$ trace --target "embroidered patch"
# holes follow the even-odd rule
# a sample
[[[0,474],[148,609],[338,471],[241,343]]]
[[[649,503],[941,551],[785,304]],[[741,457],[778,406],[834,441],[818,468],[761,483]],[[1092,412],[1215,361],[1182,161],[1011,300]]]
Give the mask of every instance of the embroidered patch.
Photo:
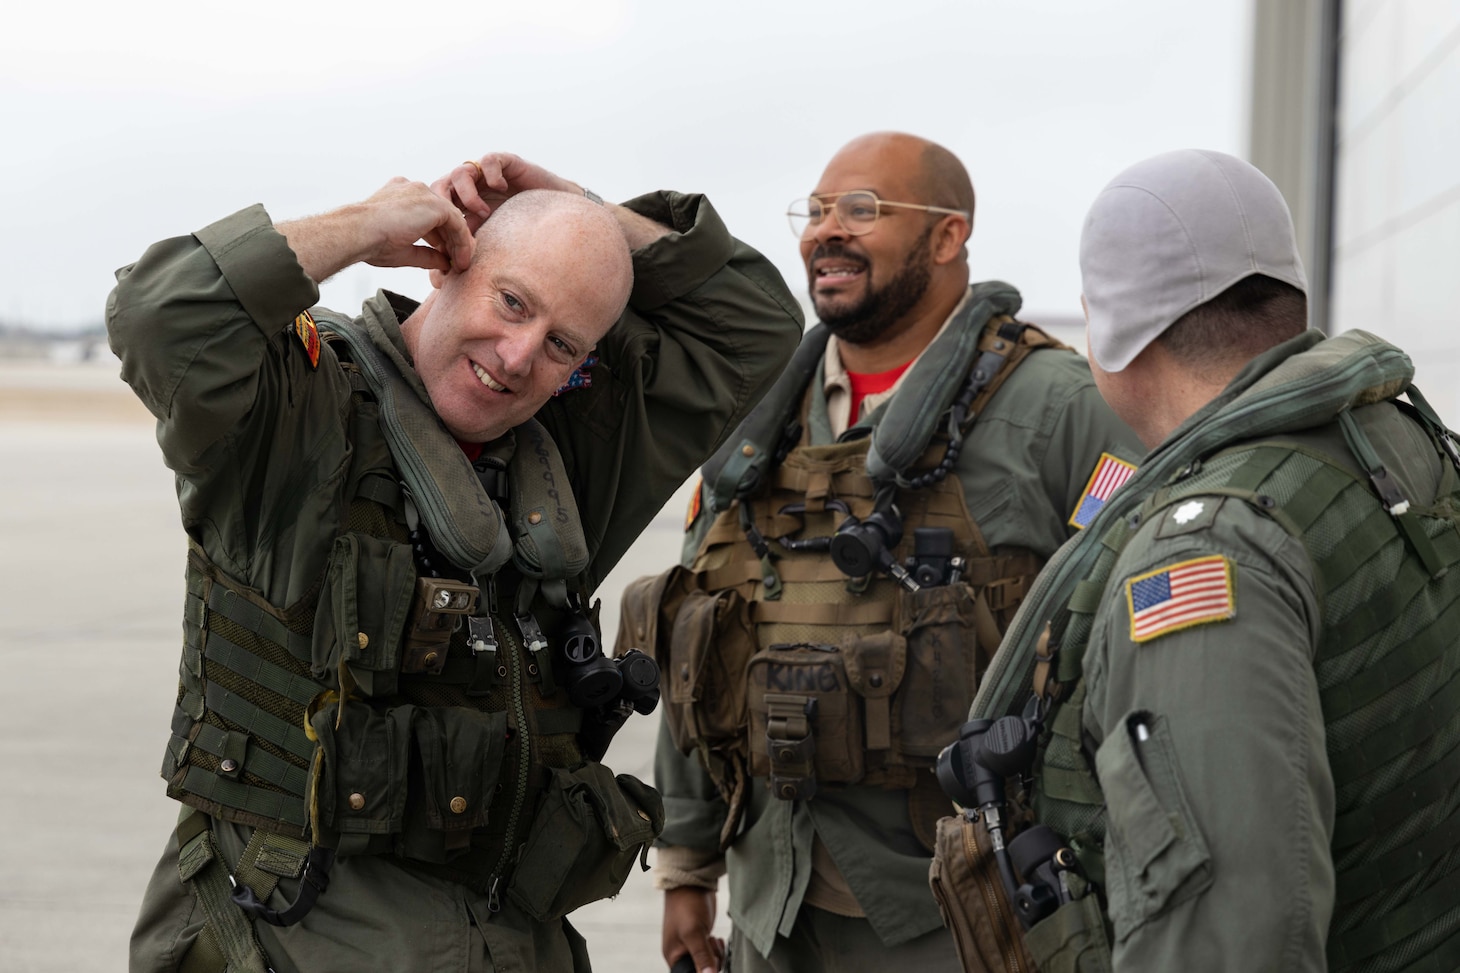
[[[591,368],[600,360],[595,356],[589,355],[569,377],[568,381],[552,393],[555,397],[569,391],[577,389],[590,388],[592,384]]]
[[[1193,500],[1186,503],[1177,508],[1173,514],[1173,519],[1176,524],[1183,525],[1189,523],[1201,514],[1205,510],[1203,502]]]
[[[702,498],[703,476],[697,478],[695,486],[687,509],[684,527],[685,532],[689,531],[697,520],[702,508]]]
[[[310,364],[311,370],[317,368],[320,356],[321,342],[315,321],[309,311],[304,311],[294,319],[293,328],[303,347]]]
[[[1136,642],[1145,642],[1175,631],[1206,623],[1226,620],[1235,617],[1235,606],[1231,562],[1222,555],[1213,555],[1174,564],[1129,580],[1125,586],[1131,623],[1131,639]]]
[[[1106,453],[1102,453],[1068,522],[1072,526],[1083,529],[1091,523],[1113,493],[1136,472],[1137,467]]]

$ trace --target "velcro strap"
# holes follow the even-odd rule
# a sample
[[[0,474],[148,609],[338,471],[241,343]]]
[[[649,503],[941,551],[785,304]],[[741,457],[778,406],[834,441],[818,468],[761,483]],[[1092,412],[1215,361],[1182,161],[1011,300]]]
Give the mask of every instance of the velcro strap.
[[[303,829],[308,821],[303,799],[267,790],[224,778],[195,766],[189,768],[183,780],[182,789],[191,794],[224,807],[247,812],[268,820],[281,821]]]

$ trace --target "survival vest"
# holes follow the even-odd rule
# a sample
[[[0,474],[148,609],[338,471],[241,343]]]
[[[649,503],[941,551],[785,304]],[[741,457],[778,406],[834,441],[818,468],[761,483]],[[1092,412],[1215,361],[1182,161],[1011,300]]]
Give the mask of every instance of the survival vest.
[[[775,387],[703,469],[707,503],[716,514],[691,566],[637,582],[624,596],[627,637],[656,646],[665,678],[666,719],[674,742],[684,752],[697,751],[731,809],[722,842],[734,836],[750,777],[768,778],[773,794],[782,799],[809,799],[820,783],[852,783],[908,790],[958,731],[980,676],[1042,561],[1028,549],[990,550],[969,512],[953,466],[975,417],[1022,360],[1039,348],[1063,347],[1036,328],[1014,321],[1020,297],[1008,284],[978,284],[956,317],[913,366],[896,396],[874,414],[872,430],[857,426],[835,443],[812,445],[829,437],[824,398],[808,387],[818,372],[828,336],[824,327],[811,330]],[[884,567],[850,576],[830,556],[832,537],[894,506],[908,528],[892,543]],[[899,569],[918,549],[915,529],[933,529],[949,539],[941,575],[915,591],[887,576],[886,564]]]
[[[487,893],[493,903],[504,893],[536,919],[553,919],[586,902],[614,894],[663,824],[662,805],[653,789],[584,757],[585,711],[572,704],[553,665],[563,627],[575,620],[597,627],[596,612],[579,609],[580,580],[590,558],[573,498],[559,453],[543,426],[531,420],[487,448],[473,466],[430,410],[419,381],[374,323],[321,314],[324,336],[353,385],[346,429],[353,451],[344,494],[350,501],[321,578],[295,605],[274,606],[212,564],[198,544],[190,544],[184,643],[177,707],[163,772],[170,796],[215,817],[310,842],[338,854],[381,854]]]
[[[1281,525],[1301,542],[1313,560],[1323,629],[1314,662],[1337,801],[1332,843],[1338,894],[1326,949],[1331,970],[1351,969],[1392,950],[1425,959],[1428,968],[1449,969],[1460,963],[1456,939],[1460,857],[1454,853],[1460,791],[1460,570],[1460,459],[1452,436],[1411,383],[1412,368],[1401,353],[1364,332],[1349,332],[1291,358],[1162,453],[1154,454],[1123,492],[1122,501],[1058,558],[1040,584],[1068,594],[1036,602],[1012,635],[1002,687],[1023,671],[1048,709],[1033,795],[1035,818],[1065,836],[1090,878],[1105,886],[1103,797],[1081,729],[1083,657],[1116,560],[1134,533],[1168,507],[1198,497],[1235,497]],[[1410,403],[1395,403],[1423,428],[1444,461],[1437,498],[1403,496],[1352,413],[1403,393]],[[1061,950],[1104,941],[1103,931],[1071,922],[1090,911],[1078,900],[1045,921],[1061,928]],[[975,704],[975,713],[1002,715],[1015,709],[1018,695],[991,687]],[[1062,968],[1068,957],[1035,954],[1042,967]],[[1036,611],[1039,604],[1063,604],[1053,615]],[[1035,926],[1028,943],[1052,941]],[[1324,425],[1327,433],[1287,432]]]

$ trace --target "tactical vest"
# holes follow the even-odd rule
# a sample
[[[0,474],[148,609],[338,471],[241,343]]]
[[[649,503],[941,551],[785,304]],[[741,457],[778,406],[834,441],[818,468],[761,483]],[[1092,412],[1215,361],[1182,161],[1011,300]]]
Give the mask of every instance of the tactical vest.
[[[664,822],[658,795],[632,777],[614,775],[579,749],[584,716],[554,679],[554,633],[576,614],[568,609],[589,556],[571,493],[545,487],[544,469],[568,483],[557,449],[543,427],[532,421],[487,448],[474,469],[407,380],[415,377],[349,319],[328,317],[326,339],[352,382],[347,431],[353,450],[344,490],[348,510],[321,578],[293,606],[275,606],[210,562],[199,545],[190,544],[184,643],[177,707],[163,772],[170,796],[215,817],[308,841],[341,854],[381,854],[488,894],[493,904],[504,891],[535,919],[549,919],[616,891]]]
[[[1425,430],[1443,460],[1443,479],[1434,504],[1401,495],[1351,413],[1345,410],[1326,433],[1261,440],[1190,459],[1133,513],[1105,522],[1093,566],[1049,627],[1033,682],[1051,709],[1033,797],[1035,817],[1066,837],[1092,880],[1105,887],[1103,798],[1079,720],[1086,689],[1081,677],[1085,651],[1117,557],[1137,531],[1172,506],[1194,498],[1236,498],[1284,527],[1312,557],[1323,629],[1313,662],[1325,725],[1327,754],[1335,785],[1337,812],[1332,844],[1337,887],[1327,946],[1329,969],[1355,969],[1379,955],[1424,957],[1424,970],[1460,967],[1460,854],[1455,851],[1460,834],[1460,570],[1460,460],[1449,434],[1412,385],[1407,391],[1415,406],[1401,405]]]
[[[662,636],[656,639],[666,677],[666,720],[675,744],[685,753],[697,750],[731,809],[722,842],[732,837],[751,777],[766,778],[775,797],[809,799],[821,783],[909,789],[958,731],[981,675],[1042,560],[1030,550],[990,550],[967,508],[961,482],[950,471],[975,417],[1022,360],[1038,348],[1063,347],[1037,329],[1014,321],[1018,293],[997,284],[982,285],[909,373],[897,395],[874,415],[871,435],[862,426],[833,444],[812,445],[811,429],[826,421],[813,410],[825,402],[811,387],[827,341],[824,328],[810,333],[778,384],[704,470],[711,509],[717,511],[691,566],[653,580]],[[829,541],[844,524],[862,522],[894,499],[907,528],[889,554],[899,568],[915,551],[915,528],[945,528],[952,536],[951,554],[962,562],[941,580],[913,592],[881,570],[850,578],[829,556]]]

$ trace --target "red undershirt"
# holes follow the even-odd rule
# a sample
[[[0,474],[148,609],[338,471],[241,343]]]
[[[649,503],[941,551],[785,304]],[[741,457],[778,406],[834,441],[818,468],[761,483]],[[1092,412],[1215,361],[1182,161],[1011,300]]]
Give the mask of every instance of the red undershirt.
[[[484,444],[480,443],[468,443],[460,440],[456,440],[458,446],[462,449],[468,460],[474,463],[480,456],[484,448]]]
[[[865,397],[888,391],[906,371],[913,362],[909,361],[890,370],[877,373],[857,373],[849,371],[846,373],[851,387],[851,406],[850,411],[851,423],[855,424],[860,417],[861,406]]]

